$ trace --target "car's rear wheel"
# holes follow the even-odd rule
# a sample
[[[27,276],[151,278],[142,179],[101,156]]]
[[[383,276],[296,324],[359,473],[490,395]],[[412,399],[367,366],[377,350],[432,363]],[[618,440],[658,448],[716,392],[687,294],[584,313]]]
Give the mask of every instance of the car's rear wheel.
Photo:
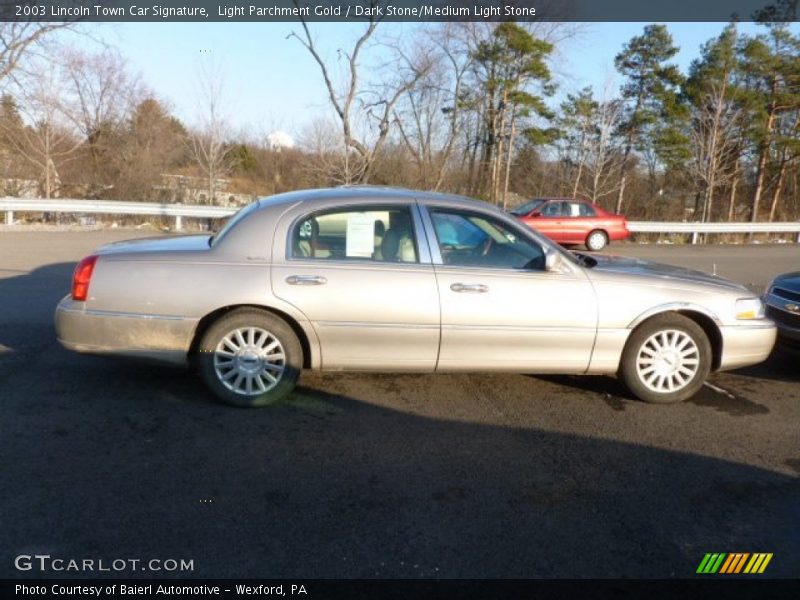
[[[588,235],[585,242],[587,249],[591,251],[601,251],[608,243],[608,236],[603,230],[593,230]]]
[[[710,371],[712,356],[711,346],[707,336],[701,327],[688,317],[675,313],[668,313],[650,318],[635,329],[625,346],[621,363],[621,374],[624,382],[633,394],[644,401],[652,403],[672,403],[686,400],[699,391]]]
[[[302,346],[292,328],[282,319],[268,312],[254,309],[240,309],[226,314],[212,324],[204,334],[199,344],[198,365],[201,376],[214,394],[225,403],[243,407],[260,407],[274,403],[289,394],[294,388],[303,364]]]

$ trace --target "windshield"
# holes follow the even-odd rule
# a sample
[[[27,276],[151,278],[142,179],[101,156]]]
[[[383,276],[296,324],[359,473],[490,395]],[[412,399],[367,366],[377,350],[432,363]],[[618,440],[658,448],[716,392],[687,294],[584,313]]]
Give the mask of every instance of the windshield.
[[[209,240],[209,246],[215,245],[219,240],[225,236],[227,232],[231,229],[240,221],[259,206],[259,201],[256,201],[242,208],[227,220],[223,227],[213,235]]]
[[[523,216],[527,215],[536,209],[544,203],[544,199],[534,199],[526,202],[516,207],[510,211],[510,214],[517,216]]]

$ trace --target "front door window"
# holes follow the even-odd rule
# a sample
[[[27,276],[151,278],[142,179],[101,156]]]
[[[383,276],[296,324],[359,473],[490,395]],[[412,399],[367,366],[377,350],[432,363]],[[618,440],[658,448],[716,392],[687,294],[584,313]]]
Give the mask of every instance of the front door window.
[[[543,270],[545,266],[545,254],[542,247],[501,221],[478,213],[438,210],[433,210],[431,215],[443,263],[452,266],[485,267]]]

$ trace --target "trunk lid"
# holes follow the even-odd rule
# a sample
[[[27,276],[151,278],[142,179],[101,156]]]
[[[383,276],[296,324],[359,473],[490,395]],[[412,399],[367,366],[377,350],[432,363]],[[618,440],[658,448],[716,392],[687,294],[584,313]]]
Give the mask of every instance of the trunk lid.
[[[98,255],[108,255],[124,253],[129,254],[175,252],[196,252],[209,250],[209,240],[212,234],[202,234],[200,235],[170,236],[147,238],[114,242],[101,246],[93,252]]]

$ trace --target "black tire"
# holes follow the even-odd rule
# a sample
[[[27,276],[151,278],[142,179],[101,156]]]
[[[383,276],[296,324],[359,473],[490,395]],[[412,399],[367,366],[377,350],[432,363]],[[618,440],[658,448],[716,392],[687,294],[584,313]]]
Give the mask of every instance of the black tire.
[[[198,347],[197,365],[201,376],[208,387],[219,399],[228,404],[241,407],[263,407],[273,404],[291,393],[294,388],[303,365],[302,347],[292,328],[281,318],[266,311],[248,308],[235,310],[225,314],[213,323],[204,333]],[[238,329],[246,342],[255,342],[242,347],[233,363],[229,367],[227,355],[218,352],[218,347],[230,353],[230,348],[222,343],[226,336],[235,334]],[[238,391],[232,387],[240,374],[243,378],[241,385],[252,385],[251,394],[245,390]],[[263,351],[272,358],[265,361],[258,351]],[[234,371],[227,385],[222,379],[228,375]],[[279,345],[266,352],[275,340]],[[248,338],[249,329],[253,330],[253,341]],[[278,376],[274,375],[281,366],[282,370]],[[272,365],[269,370],[264,364]],[[274,383],[268,377],[276,379]]]
[[[635,329],[629,338],[624,349],[620,366],[620,375],[629,390],[638,398],[649,403],[669,404],[684,401],[695,395],[703,385],[710,371],[712,362],[712,348],[706,333],[698,324],[689,318],[676,313],[665,313],[646,320]],[[679,352],[663,343],[661,334],[665,334],[667,340],[679,345],[686,341],[686,346]],[[654,357],[650,363],[649,352],[660,345],[667,348],[662,354]],[[655,389],[674,384],[674,391]],[[681,369],[691,370],[694,365],[696,369],[691,376]],[[672,371],[660,378],[672,366]],[[685,381],[677,384],[681,376]]]
[[[601,230],[593,230],[586,236],[585,245],[588,251],[599,251],[606,247],[609,241],[607,233]]]

